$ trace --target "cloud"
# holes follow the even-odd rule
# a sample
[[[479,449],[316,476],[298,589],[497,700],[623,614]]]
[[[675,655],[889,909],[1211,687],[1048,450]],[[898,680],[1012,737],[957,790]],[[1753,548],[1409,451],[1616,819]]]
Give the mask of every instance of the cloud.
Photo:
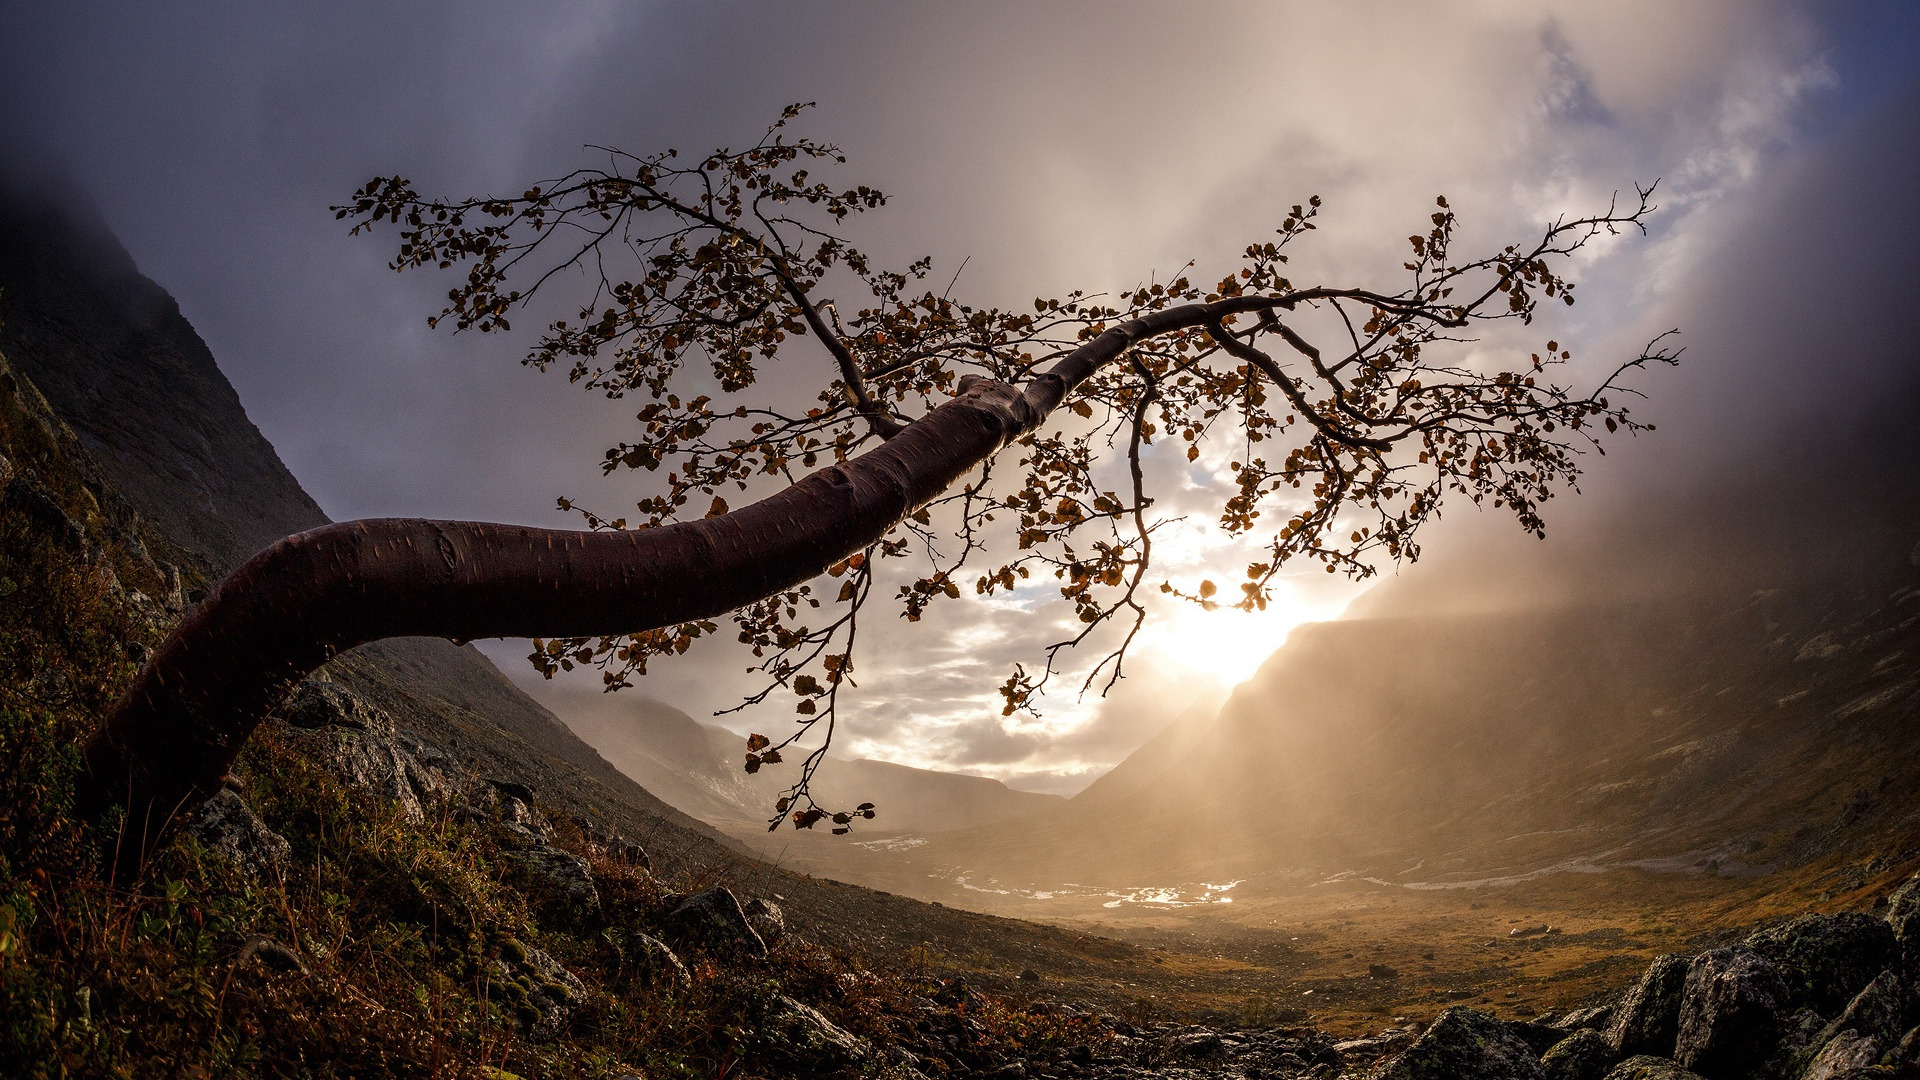
[[[1752,228],[1746,202],[1855,89],[1867,13],[1781,3],[1565,3],[1223,5],[1196,9],[1143,3],[891,5],[414,4],[161,11],[136,3],[64,4],[0,17],[0,75],[8,143],[79,174],[146,271],[174,292],[289,465],[333,515],[414,514],[559,524],[557,494],[611,510],[645,492],[644,478],[597,476],[599,451],[623,435],[633,412],[519,367],[516,342],[426,331],[445,281],[387,272],[381,244],[347,238],[325,209],[374,173],[404,172],[432,190],[512,189],[580,162],[584,143],[697,149],[751,139],[783,103],[818,99],[813,129],[845,145],[852,175],[896,195],[859,239],[896,263],[930,251],[944,274],[968,261],[956,291],[979,302],[1016,305],[1036,293],[1123,287],[1197,259],[1214,274],[1309,193],[1326,197],[1324,227],[1301,252],[1294,278],[1370,279],[1395,266],[1437,192],[1450,196],[1474,245],[1507,241],[1559,213],[1593,208],[1633,183],[1663,176],[1668,208],[1649,240],[1626,238],[1594,254],[1568,327],[1596,365],[1733,280],[1789,268],[1747,265],[1730,236]],[[1151,637],[1112,698],[1051,699],[1041,720],[1000,717],[993,686],[1073,625],[1039,586],[1017,604],[948,603],[917,628],[877,615],[844,734],[854,752],[1066,789],[1115,761],[1219,677],[1181,660],[1181,632]],[[1164,452],[1151,462],[1165,511],[1188,516],[1162,550],[1168,577],[1236,576],[1246,560],[1210,525],[1229,448],[1211,447],[1199,470]],[[661,667],[644,690],[700,716],[751,692],[739,650],[723,645]],[[1778,409],[1788,381],[1757,374],[1715,399],[1702,382],[1659,382],[1653,410],[1702,432],[1740,429],[1734,409]],[[1826,334],[1813,298],[1808,318],[1689,328],[1703,370],[1718,371],[1748,334]],[[1294,620],[1333,614],[1355,591],[1311,572],[1290,579],[1291,608],[1241,635],[1278,643]],[[524,644],[504,642],[490,651],[522,678]],[[1845,268],[1809,221],[1806,250]]]

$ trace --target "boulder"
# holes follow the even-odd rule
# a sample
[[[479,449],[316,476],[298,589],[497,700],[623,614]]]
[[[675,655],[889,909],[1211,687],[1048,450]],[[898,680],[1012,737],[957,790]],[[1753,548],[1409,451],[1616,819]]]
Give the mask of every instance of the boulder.
[[[1732,1080],[1748,1076],[1775,1053],[1788,1005],[1789,989],[1784,979],[1761,954],[1744,946],[1711,950],[1692,961],[1686,979],[1674,1058],[1678,1064],[1711,1080]]]
[[[1878,1039],[1851,1031],[1845,1031],[1828,1041],[1801,1075],[1801,1080],[1844,1080],[1874,1076],[1875,1072],[1868,1071],[1877,1061],[1881,1052],[1881,1044]]]
[[[1674,953],[1655,958],[1638,982],[1616,1007],[1605,1035],[1617,1054],[1624,1058],[1640,1055],[1667,1057],[1673,1054],[1678,1031],[1680,1007],[1691,958]]]
[[[1893,928],[1883,919],[1856,912],[1830,914],[1809,914],[1751,935],[1745,944],[1765,957],[1784,978],[1792,994],[1793,1007],[1808,1006],[1825,1017],[1839,1013],[1875,977],[1898,962],[1899,948]]]
[[[683,988],[691,984],[691,977],[684,965],[675,953],[665,942],[641,932],[629,931],[625,936],[625,959],[630,977],[644,986],[671,985]]]
[[[1379,1073],[1381,1080],[1453,1080],[1460,1077],[1474,1077],[1483,1080],[1544,1080],[1546,1070],[1530,1046],[1512,1031],[1510,1025],[1494,1017],[1459,1005],[1444,1012],[1405,1052]]]
[[[538,948],[508,938],[500,943],[497,960],[489,965],[487,974],[499,993],[511,1003],[517,1019],[528,1037],[538,1042],[550,1041],[561,1034],[585,988],[582,982],[554,958]]]
[[[1893,931],[1903,954],[1905,969],[1910,980],[1920,982],[1920,874],[1916,874],[1901,885],[1889,896],[1885,920]]]
[[[750,897],[740,905],[748,922],[768,946],[776,945],[785,935],[786,926],[782,909],[774,901],[758,897]]]
[[[1170,1056],[1187,1059],[1210,1060],[1226,1057],[1227,1052],[1226,1044],[1219,1033],[1202,1028],[1171,1031],[1160,1039],[1161,1046]]]
[[[1882,973],[1866,986],[1822,1034],[1828,1037],[1849,1031],[1874,1038],[1884,1046],[1893,1044],[1901,1034],[1906,1002],[1904,989],[1898,976],[1890,971]]]
[[[506,857],[534,879],[536,889],[558,899],[577,915],[599,910],[600,899],[589,865],[583,858],[549,844],[540,844],[506,853]]]
[[[1902,1075],[1920,1074],[1920,1026],[1916,1026],[1908,1031],[1892,1051],[1888,1053],[1889,1064],[1898,1069],[1906,1070]]]
[[[291,845],[286,839],[269,828],[244,800],[230,788],[223,787],[196,811],[186,830],[205,848],[221,857],[241,872],[251,877],[262,878],[276,874],[291,854]]]
[[[765,943],[747,918],[734,894],[728,888],[715,886],[689,897],[667,916],[666,923],[672,935],[679,940],[716,952],[727,954],[759,956],[767,952]]]
[[[1576,1031],[1583,1028],[1588,1028],[1604,1032],[1613,1016],[1615,1007],[1611,1005],[1601,1005],[1574,1010],[1551,1022],[1550,1026],[1566,1031]]]
[[[1604,1080],[1703,1080],[1698,1075],[1680,1066],[1671,1059],[1650,1055],[1636,1055],[1621,1062],[1606,1074]]]
[[[782,1050],[790,1055],[807,1059],[814,1063],[828,1062],[849,1063],[862,1061],[870,1055],[871,1047],[867,1042],[834,1024],[817,1010],[790,997],[781,995],[776,999],[780,1009],[772,1018],[770,1028]]]
[[[286,946],[265,935],[252,935],[243,942],[236,955],[235,966],[254,964],[282,973],[303,975],[307,973],[305,966],[296,954]]]
[[[1527,1044],[1537,1056],[1543,1055],[1546,1051],[1564,1040],[1567,1033],[1561,1029],[1540,1023],[1517,1021],[1507,1021],[1508,1031]]]
[[[1599,1032],[1590,1028],[1582,1028],[1549,1048],[1541,1059],[1547,1080],[1602,1080],[1615,1060],[1613,1048]]]
[[[325,678],[312,678],[301,684],[281,707],[279,717],[302,733],[299,739],[307,753],[342,782],[393,802],[406,821],[424,822],[428,808],[453,800],[471,781],[452,756],[439,747],[397,729],[388,714],[345,687]]]

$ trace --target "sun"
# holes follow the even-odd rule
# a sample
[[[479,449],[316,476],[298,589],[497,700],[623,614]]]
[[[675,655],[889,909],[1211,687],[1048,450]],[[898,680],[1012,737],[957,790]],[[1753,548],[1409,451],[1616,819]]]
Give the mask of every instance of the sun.
[[[1172,603],[1160,609],[1142,630],[1138,645],[1164,663],[1213,680],[1228,688],[1250,679],[1267,658],[1283,646],[1289,633],[1298,625],[1337,618],[1349,599],[1345,594],[1310,596],[1281,584],[1265,611],[1245,612],[1225,606],[1209,612],[1189,603]]]

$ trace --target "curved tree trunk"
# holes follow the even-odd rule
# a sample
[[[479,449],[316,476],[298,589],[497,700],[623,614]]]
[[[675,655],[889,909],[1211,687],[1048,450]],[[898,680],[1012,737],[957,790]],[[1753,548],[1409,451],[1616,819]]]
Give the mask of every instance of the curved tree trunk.
[[[417,519],[372,519],[334,524],[281,539],[234,571],[168,635],[85,749],[81,805],[92,813],[123,806],[128,816],[113,862],[117,877],[131,876],[173,823],[215,793],[253,730],[307,674],[354,645],[390,637],[574,637],[631,633],[723,614],[814,577],[871,544],[1018,436],[1030,431],[1075,387],[1138,340],[1276,302],[1250,297],[1160,311],[1105,331],[1019,390],[978,377],[963,378],[959,395],[860,457],[819,471],[771,497],[720,516],[644,530],[587,532]]]

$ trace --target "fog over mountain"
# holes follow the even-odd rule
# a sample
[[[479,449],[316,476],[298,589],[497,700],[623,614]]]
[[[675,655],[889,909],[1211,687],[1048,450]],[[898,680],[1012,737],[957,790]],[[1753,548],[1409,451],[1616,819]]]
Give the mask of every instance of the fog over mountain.
[[[1123,286],[1196,259],[1207,268],[1269,232],[1288,205],[1318,191],[1329,208],[1300,273],[1348,279],[1393,268],[1435,192],[1449,194],[1476,244],[1530,232],[1549,215],[1590,208],[1636,181],[1663,180],[1653,235],[1596,251],[1566,331],[1594,368],[1674,324],[1687,330],[1687,366],[1645,381],[1664,431],[1595,465],[1588,491],[1604,497],[1661,474],[1688,478],[1738,459],[1752,444],[1733,434],[1777,423],[1854,377],[1803,382],[1742,365],[1784,335],[1805,343],[1851,320],[1818,273],[1743,317],[1732,294],[1763,278],[1794,282],[1802,262],[1849,257],[1822,223],[1854,208],[1828,200],[1761,209],[1784,173],[1816,168],[1850,125],[1865,130],[1910,83],[1915,10],[1908,4],[1777,4],[1222,5],[1208,34],[1168,33],[1164,8],[1105,4],[671,8],[640,5],[175,10],[110,2],[15,7],[0,18],[7,161],[80,177],[144,271],[165,282],[222,359],[251,415],[331,517],[412,514],[559,524],[558,494],[611,510],[645,493],[645,478],[597,478],[600,451],[625,433],[632,416],[516,366],[519,342],[428,334],[444,281],[392,277],[378,246],[347,238],[326,209],[371,175],[403,172],[434,190],[512,189],[580,162],[583,144],[696,149],[752,138],[787,100],[819,100],[810,130],[846,146],[850,178],[877,182],[897,197],[861,241],[892,262],[930,252],[969,300],[1018,305],[1036,293]],[[1035,790],[1076,792],[1196,701],[1219,697],[1297,622],[1334,616],[1358,590],[1300,572],[1262,618],[1222,615],[1214,631],[1174,604],[1158,609],[1127,680],[1107,699],[1054,694],[1039,716],[1000,717],[992,687],[1072,621],[1070,607],[1037,592],[1014,613],[971,602],[875,644],[840,735],[843,753],[990,776]],[[1222,445],[1190,467],[1171,448],[1148,461],[1184,522],[1162,546],[1164,571],[1180,581],[1233,571],[1239,554],[1209,524],[1231,452]],[[722,645],[660,667],[641,691],[703,718],[748,694],[740,657]],[[1799,229],[1794,256],[1761,258],[1725,247],[1732,237]],[[1432,558],[1485,541],[1461,511],[1426,544]],[[485,646],[533,694],[548,694],[511,642]],[[1863,175],[1852,198],[1893,208],[1899,190]],[[1552,507],[1557,537],[1579,531],[1582,499]],[[1891,231],[1848,241],[1869,262],[1886,257]],[[1692,314],[1715,291],[1729,299],[1716,323]],[[739,730],[783,719],[728,718]]]

